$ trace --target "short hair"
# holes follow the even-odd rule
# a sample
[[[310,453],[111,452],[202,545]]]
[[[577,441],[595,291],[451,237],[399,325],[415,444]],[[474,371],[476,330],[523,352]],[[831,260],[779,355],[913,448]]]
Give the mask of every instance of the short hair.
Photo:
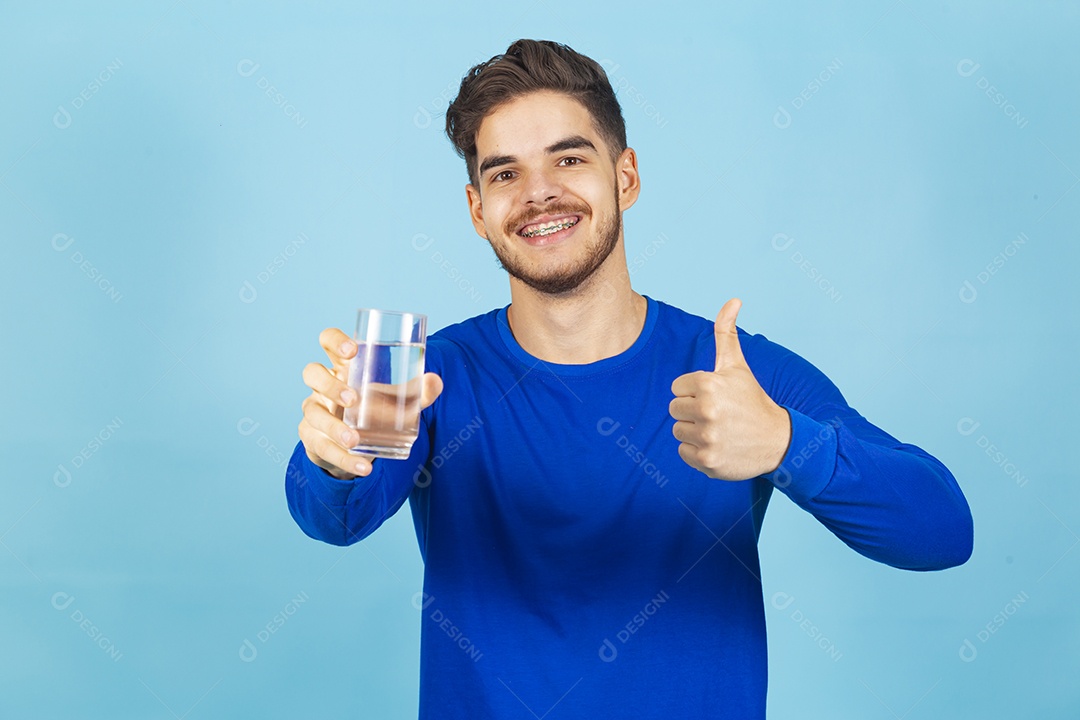
[[[469,180],[474,186],[479,187],[476,139],[483,119],[501,106],[524,94],[540,90],[551,90],[565,93],[582,104],[591,116],[596,130],[610,149],[613,163],[627,146],[625,124],[619,103],[603,68],[595,61],[563,44],[544,40],[518,39],[503,53],[472,67],[462,80],[457,97],[450,102],[445,118],[445,130],[458,155],[465,159]]]

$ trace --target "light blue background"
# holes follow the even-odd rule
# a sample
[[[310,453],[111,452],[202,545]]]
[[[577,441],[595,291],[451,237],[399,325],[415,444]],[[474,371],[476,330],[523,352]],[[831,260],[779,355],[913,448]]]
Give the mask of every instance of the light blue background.
[[[0,114],[0,224],[3,234],[4,481],[0,510],[0,717],[416,717],[422,564],[407,506],[365,542],[345,549],[311,541],[292,523],[283,494],[284,461],[296,441],[305,363],[324,360],[316,338],[325,326],[350,327],[357,305],[405,307],[428,313],[433,330],[509,302],[506,276],[466,218],[464,166],[441,132],[441,117],[465,70],[523,36],[559,40],[604,63],[618,91],[642,174],[642,197],[624,218],[635,289],[711,319],[730,296],[743,298],[738,324],[794,350],[822,369],[869,420],[940,458],[956,475],[974,510],[977,547],[966,566],[938,573],[902,572],[860,557],[780,494],[773,498],[761,540],[770,658],[769,716],[814,718],[1075,717],[1080,710],[1079,515],[1075,446],[1079,187],[1077,5],[1069,3],[765,3],[736,7],[564,2],[405,4],[399,8],[164,0],[142,3],[5,4],[0,22],[3,110]],[[79,621],[103,632],[103,649]],[[565,700],[548,718],[570,716]]]

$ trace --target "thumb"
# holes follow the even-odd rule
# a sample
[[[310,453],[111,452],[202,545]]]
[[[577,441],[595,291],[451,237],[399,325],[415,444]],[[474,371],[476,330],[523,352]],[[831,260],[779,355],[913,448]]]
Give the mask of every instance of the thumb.
[[[421,396],[421,410],[425,409],[433,403],[442,392],[444,388],[443,382],[440,376],[436,373],[426,372],[423,377],[423,382]]]
[[[736,319],[741,306],[741,300],[732,297],[722,308],[717,316],[714,327],[716,346],[716,359],[715,370],[719,372],[722,368],[746,364],[738,337],[736,326]]]

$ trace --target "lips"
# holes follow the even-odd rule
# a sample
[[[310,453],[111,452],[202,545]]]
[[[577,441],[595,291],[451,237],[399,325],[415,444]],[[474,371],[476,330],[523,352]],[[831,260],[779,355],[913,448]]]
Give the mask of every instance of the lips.
[[[519,228],[516,234],[527,239],[542,237],[559,232],[574,226],[581,221],[581,216],[576,214],[566,214],[562,215],[550,215],[539,218]]]

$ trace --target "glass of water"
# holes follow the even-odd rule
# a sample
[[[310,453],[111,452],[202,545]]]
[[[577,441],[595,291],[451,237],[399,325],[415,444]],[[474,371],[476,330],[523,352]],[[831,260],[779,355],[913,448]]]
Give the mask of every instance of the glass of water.
[[[413,313],[362,308],[358,312],[356,331],[353,338],[357,345],[357,352],[350,362],[347,384],[357,392],[360,401],[355,405],[344,409],[343,421],[358,431],[359,441],[349,452],[391,459],[406,459],[418,434],[426,339],[426,315]]]

